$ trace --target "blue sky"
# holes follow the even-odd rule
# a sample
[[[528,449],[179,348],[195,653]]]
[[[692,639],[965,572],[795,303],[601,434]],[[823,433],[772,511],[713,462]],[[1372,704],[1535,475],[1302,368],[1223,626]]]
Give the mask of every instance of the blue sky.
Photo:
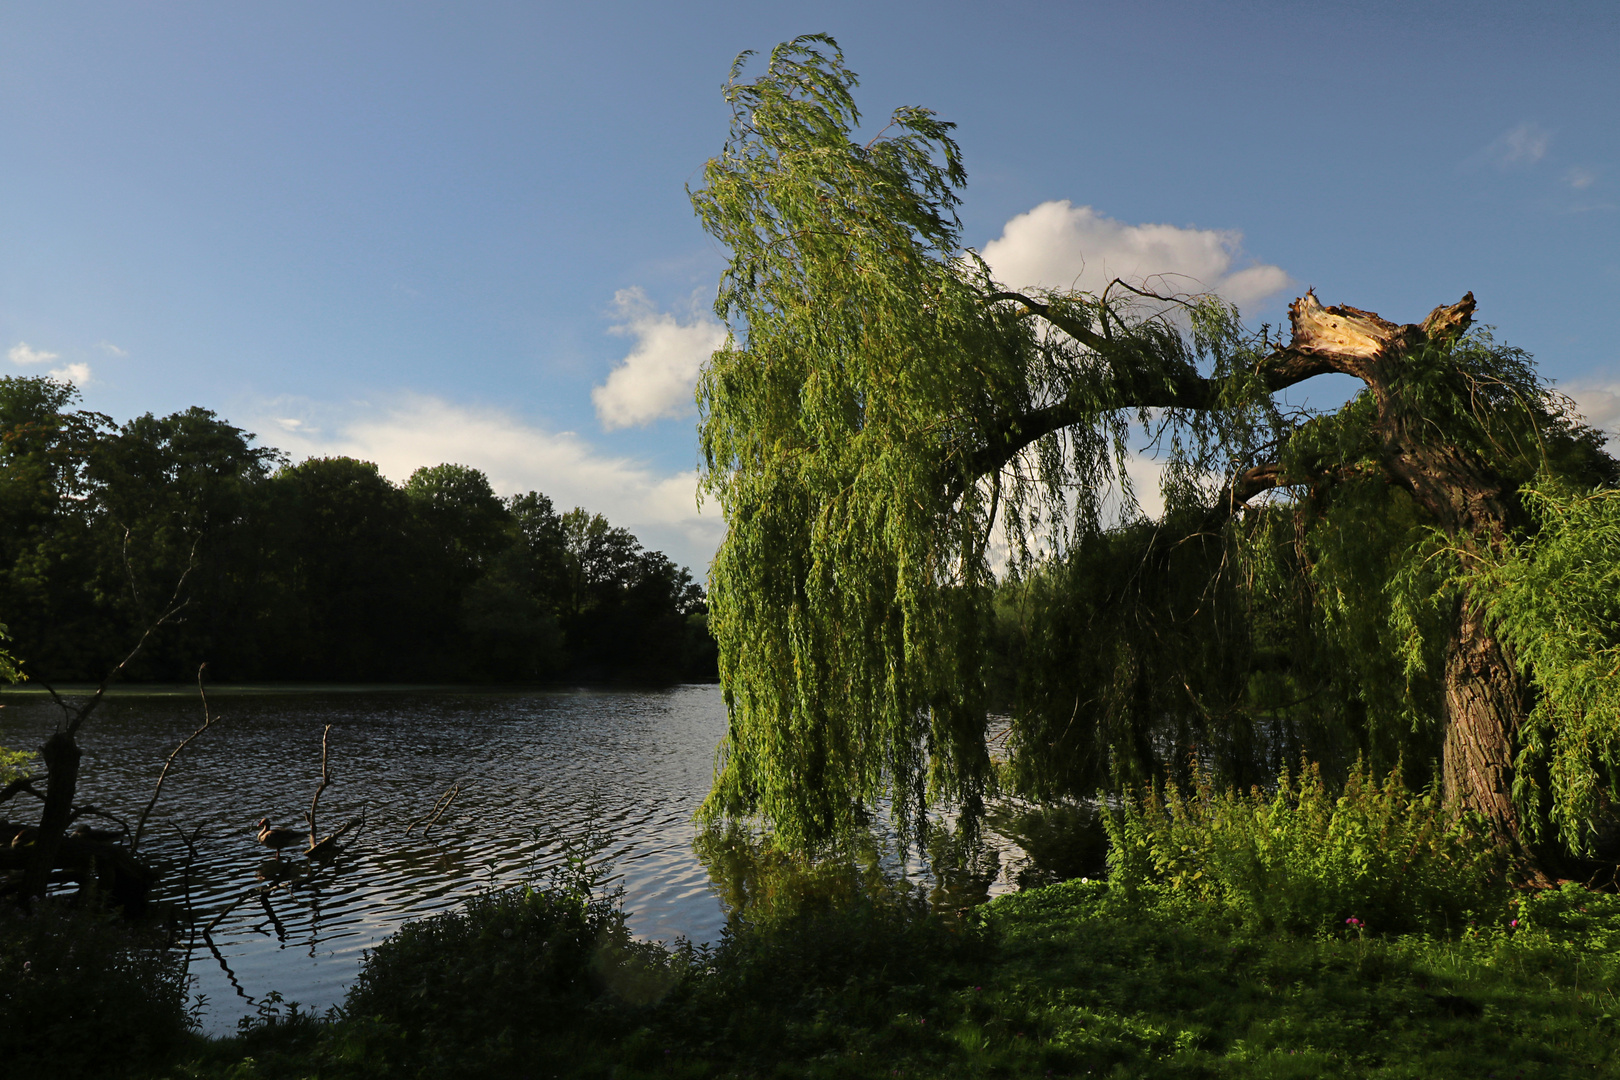
[[[716,332],[703,316],[724,256],[699,228],[684,193],[726,134],[720,88],[734,55],[808,32],[833,33],[861,78],[860,102],[869,120],[917,103],[954,122],[967,160],[964,237],[1010,275],[1058,275],[1181,271],[1240,300],[1250,317],[1274,322],[1299,290],[1406,321],[1474,290],[1481,319],[1524,348],[1603,425],[1620,424],[1620,362],[1612,326],[1620,301],[1620,4],[998,3],[114,3],[7,0],[0,20],[0,371],[60,372],[81,382],[86,404],[120,418],[202,404],[291,452],[368,456],[399,480],[415,466],[453,459],[484,468],[503,492],[534,488],[599,511],[701,571],[720,526],[694,509],[690,366]]]

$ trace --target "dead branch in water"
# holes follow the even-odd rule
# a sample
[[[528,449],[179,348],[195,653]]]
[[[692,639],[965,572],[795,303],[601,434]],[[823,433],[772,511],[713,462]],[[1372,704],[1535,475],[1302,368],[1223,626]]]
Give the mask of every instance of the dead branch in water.
[[[328,740],[332,725],[328,723],[323,730],[321,769],[321,780],[315,791],[307,818],[309,830],[308,850],[313,851],[318,845],[316,838],[316,810],[320,796],[330,781],[328,766]]]
[[[365,826],[365,817],[363,809],[361,815],[350,820],[333,833],[325,837],[315,844],[306,852],[306,856],[312,859],[332,853],[336,850],[336,841],[350,831]]]
[[[406,837],[419,825],[425,825],[423,835],[424,839],[440,818],[448,809],[458,795],[462,787],[462,783],[458,781],[437,801],[429,814],[408,826],[405,832]]]
[[[130,843],[130,851],[132,855],[136,853],[143,835],[149,815],[157,802],[168,773],[174,762],[190,743],[207,730],[216,717],[211,714],[206,698],[203,681],[203,674],[207,665],[206,662],[198,666],[197,683],[203,710],[203,723],[177,745],[167,758],[156,784],[151,798],[139,816],[133,836]]]

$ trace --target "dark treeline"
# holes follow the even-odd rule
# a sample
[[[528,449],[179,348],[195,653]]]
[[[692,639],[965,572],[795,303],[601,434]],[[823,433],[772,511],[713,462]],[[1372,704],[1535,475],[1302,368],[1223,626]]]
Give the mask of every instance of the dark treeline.
[[[714,657],[702,591],[688,572],[599,516],[577,508],[562,513],[538,491],[502,500],[478,470],[451,463],[418,470],[403,487],[388,481],[373,464],[349,458],[312,459],[290,466],[283,454],[201,408],[119,424],[103,414],[77,409],[77,390],[48,378],[0,378],[0,616],[29,677],[65,681],[99,679],[178,596],[185,605],[156,631],[126,673],[135,680],[188,680],[205,661],[214,680],[414,681],[661,681],[713,677]]]

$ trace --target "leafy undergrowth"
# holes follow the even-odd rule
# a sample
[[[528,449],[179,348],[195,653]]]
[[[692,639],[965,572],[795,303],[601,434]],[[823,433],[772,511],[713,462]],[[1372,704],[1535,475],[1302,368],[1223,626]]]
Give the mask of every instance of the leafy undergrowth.
[[[1552,1077],[1620,1074],[1620,898],[1574,888],[1521,898],[1506,921],[1451,936],[1379,937],[1358,926],[1308,937],[1233,932],[1212,921],[1121,903],[1105,883],[1070,882],[1000,898],[960,924],[938,918],[920,900],[898,897],[800,910],[765,925],[739,926],[715,949],[626,950],[602,910],[521,896],[473,907],[412,941],[412,952],[373,969],[345,1018],[281,1016],[230,1040],[198,1043],[186,1064],[159,1074],[170,1078],[571,1077],[1177,1077]],[[578,952],[570,976],[553,962],[541,979],[514,961],[549,955],[545,935],[582,929],[589,917],[608,929],[603,948]]]
[[[131,927],[115,915],[39,901],[30,914],[0,903],[0,1074],[9,1080],[114,1075],[131,1063],[165,1059],[185,1039],[188,1021],[184,977],[178,956],[163,948],[164,936],[149,927]]]

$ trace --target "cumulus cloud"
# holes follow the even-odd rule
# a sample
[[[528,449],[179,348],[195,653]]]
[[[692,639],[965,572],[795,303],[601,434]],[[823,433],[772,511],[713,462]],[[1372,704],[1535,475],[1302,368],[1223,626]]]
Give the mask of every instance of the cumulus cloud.
[[[1532,122],[1524,122],[1507,131],[1495,140],[1487,149],[1486,154],[1501,167],[1534,164],[1546,156],[1552,139],[1552,133]]]
[[[1578,383],[1564,389],[1588,424],[1609,434],[1611,443],[1620,438],[1620,383]]]
[[[277,429],[269,441],[299,459],[311,456],[349,456],[376,463],[386,477],[401,483],[419,467],[447,463],[463,464],[485,471],[498,494],[509,495],[535,490],[546,493],[560,509],[582,506],[633,532],[644,544],[689,567],[701,579],[724,531],[718,507],[710,503],[701,514],[696,504],[696,472],[665,473],[635,459],[604,454],[571,432],[549,432],[498,409],[460,405],[432,396],[406,394],[379,404],[343,408],[286,400],[264,403],[253,423],[262,430]]]
[[[89,364],[81,363],[71,363],[59,368],[51,369],[47,374],[52,378],[62,382],[69,382],[75,385],[82,386],[91,381],[91,370]]]
[[[20,341],[8,350],[7,356],[12,363],[20,365],[47,363],[59,358],[59,354],[43,350],[33,348],[25,342]]]
[[[711,353],[725,343],[726,331],[719,323],[695,309],[685,322],[670,313],[657,311],[641,288],[618,290],[613,301],[617,323],[609,331],[635,340],[630,353],[591,394],[600,423],[608,430],[647,424],[659,419],[686,417],[694,412],[693,394],[698,372]]]
[[[1089,206],[1075,207],[1069,200],[1048,201],[1008,221],[1000,236],[986,244],[981,254],[998,280],[1012,288],[1053,288],[1100,292],[1115,277],[1171,293],[1214,292],[1243,308],[1254,305],[1289,287],[1291,277],[1279,267],[1260,263],[1233,270],[1241,255],[1241,233],[1228,230],[1209,230],[1158,224],[1131,225],[1102,215]]]

